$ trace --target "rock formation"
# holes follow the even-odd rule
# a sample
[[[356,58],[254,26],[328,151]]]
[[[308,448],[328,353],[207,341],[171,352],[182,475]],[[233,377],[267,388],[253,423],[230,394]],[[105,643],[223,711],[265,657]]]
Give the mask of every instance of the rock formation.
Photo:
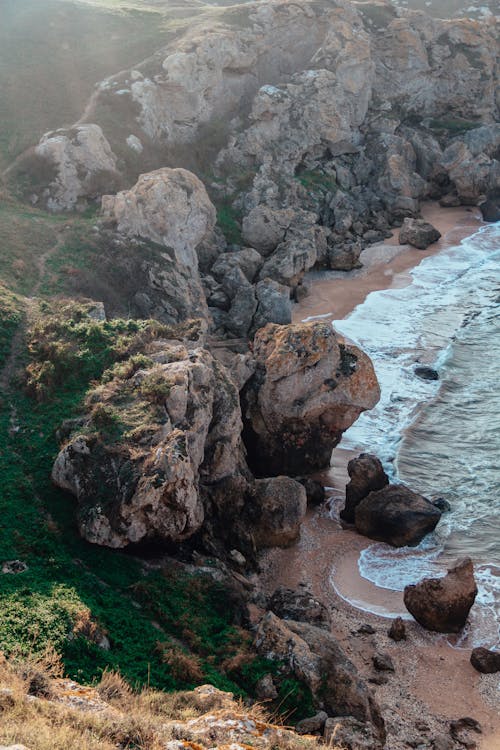
[[[425,249],[431,244],[437,241],[441,236],[440,232],[428,222],[420,219],[405,218],[399,234],[399,244],[409,244],[419,249]]]
[[[440,511],[427,499],[402,485],[389,485],[380,490],[372,492],[359,502],[355,510],[355,522],[357,531],[362,534],[378,541],[386,542],[397,547],[417,545],[425,535],[433,531],[441,517]]]
[[[329,630],[331,625],[331,619],[330,614],[325,605],[314,597],[306,585],[302,585],[296,591],[282,586],[277,589],[270,598],[268,605],[268,609],[282,619],[307,622],[317,627],[321,627]]]
[[[416,585],[407,586],[404,591],[404,601],[408,610],[419,623],[429,630],[445,633],[455,633],[460,631],[465,625],[470,609],[474,603],[477,592],[472,561],[467,557],[449,569],[445,578],[433,579],[424,579]]]
[[[294,474],[313,471],[328,465],[333,447],[338,443],[342,434],[357,418],[361,412],[374,406],[379,397],[379,387],[370,361],[358,348],[340,343],[330,324],[314,322],[287,326],[269,325],[257,332],[254,342],[254,355],[257,365],[256,372],[247,384],[243,397],[245,426],[244,437],[251,467],[260,474]]]
[[[370,492],[379,490],[388,484],[389,480],[385,472],[379,459],[370,454],[363,453],[348,462],[347,470],[351,481],[346,485],[346,501],[344,509],[340,513],[340,517],[345,521],[349,523],[354,523],[355,517],[354,513],[357,506]]]

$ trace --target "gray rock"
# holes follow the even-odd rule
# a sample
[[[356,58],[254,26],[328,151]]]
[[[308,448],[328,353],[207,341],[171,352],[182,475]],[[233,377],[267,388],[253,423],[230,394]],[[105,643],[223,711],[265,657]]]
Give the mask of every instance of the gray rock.
[[[370,492],[380,490],[390,482],[384,470],[380,461],[377,457],[367,453],[362,453],[357,457],[350,460],[347,468],[350,479],[350,481],[346,487],[346,501],[344,509],[340,513],[341,519],[349,523],[354,523],[355,519],[355,509],[362,499],[367,496]]]
[[[255,331],[269,323],[273,323],[284,325],[291,323],[292,316],[291,311],[290,288],[268,278],[258,282],[255,288],[255,293],[257,301],[257,306],[253,322],[253,330]]]
[[[399,234],[399,244],[409,244],[419,249],[425,249],[431,244],[437,241],[441,236],[440,232],[428,222],[421,219],[405,218]]]
[[[256,525],[254,533],[255,544],[260,548],[279,546],[284,548],[296,541],[300,533],[300,527],[307,508],[307,501],[305,489],[301,484],[288,477],[279,476],[273,478],[256,480],[254,487],[254,502],[256,521]]]
[[[244,248],[241,250],[230,253],[221,253],[211,268],[212,275],[221,283],[230,269],[237,267],[241,270],[249,282],[253,282],[257,274],[263,263],[263,258],[257,251],[252,248]]]
[[[310,735],[317,733],[322,733],[328,716],[325,711],[320,711],[315,715],[299,721],[295,728],[296,732],[301,735],[305,734]]]
[[[273,676],[269,673],[258,680],[255,686],[255,690],[256,696],[259,700],[269,701],[270,700],[275,700],[278,696],[278,692],[274,683]]]
[[[381,750],[382,745],[378,736],[372,725],[366,722],[360,721],[350,716],[340,716],[333,718],[328,718],[325,724],[323,738],[328,747],[342,748],[344,750]]]

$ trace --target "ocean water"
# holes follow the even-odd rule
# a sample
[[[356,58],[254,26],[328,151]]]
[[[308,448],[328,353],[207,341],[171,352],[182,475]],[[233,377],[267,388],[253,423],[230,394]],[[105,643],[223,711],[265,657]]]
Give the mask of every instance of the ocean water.
[[[443,576],[451,563],[467,554],[473,559],[479,591],[469,624],[458,645],[485,645],[500,649],[500,225],[485,225],[459,245],[425,259],[412,272],[412,282],[404,288],[374,292],[345,319],[333,322],[336,329],[371,355],[381,386],[381,399],[375,409],[362,415],[345,434],[341,445],[350,450],[369,451],[379,456],[393,481],[400,481],[430,498],[444,497],[451,504],[451,512],[444,514],[435,532],[424,539],[419,547],[396,550],[384,544],[372,544],[359,556],[359,574],[379,587],[398,590],[427,576]],[[439,372],[439,381],[425,381],[414,374],[417,364],[429,364]]]

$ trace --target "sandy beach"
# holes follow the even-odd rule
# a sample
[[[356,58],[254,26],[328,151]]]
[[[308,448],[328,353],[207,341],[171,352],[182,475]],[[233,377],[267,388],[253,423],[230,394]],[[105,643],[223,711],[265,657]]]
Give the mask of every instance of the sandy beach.
[[[383,684],[372,684],[386,720],[388,731],[387,750],[398,750],[409,747],[431,748],[431,737],[448,734],[450,720],[470,716],[481,722],[483,733],[474,738],[480,750],[498,750],[500,746],[500,688],[498,675],[481,675],[469,664],[470,650],[453,648],[445,636],[427,632],[410,617],[403,604],[402,593],[378,588],[359,576],[357,563],[360,551],[373,542],[344,527],[338,520],[338,511],[343,505],[345,484],[348,480],[346,466],[352,454],[342,449],[335,449],[331,469],[320,477],[328,490],[329,501],[324,507],[309,510],[297,545],[284,550],[274,549],[264,555],[262,561],[262,579],[264,587],[270,592],[279,585],[295,587],[301,582],[309,584],[317,597],[329,605],[333,612],[334,632],[366,680],[379,682],[380,673],[373,671],[372,657],[375,652],[389,653],[395,665],[395,673],[384,673]],[[410,271],[425,257],[457,244],[480,226],[479,210],[463,208],[443,209],[433,202],[423,206],[422,214],[442,233],[442,239],[424,252],[398,244],[398,229],[390,240],[370,246],[363,253],[363,268],[349,273],[328,272],[311,275],[312,293],[293,310],[295,321],[318,315],[339,319],[348,315],[372,291],[407,285],[411,280]],[[409,636],[406,641],[395,643],[386,634],[392,620],[388,614],[404,616]],[[357,631],[362,623],[371,624],[374,634],[361,634]]]

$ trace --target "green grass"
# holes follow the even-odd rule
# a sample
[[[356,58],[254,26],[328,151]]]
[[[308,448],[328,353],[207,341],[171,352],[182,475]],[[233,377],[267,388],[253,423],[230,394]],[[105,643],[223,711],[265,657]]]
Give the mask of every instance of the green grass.
[[[232,206],[229,201],[220,203],[217,206],[217,224],[223,233],[229,244],[241,244],[242,240],[241,231],[241,215]]]
[[[337,189],[337,184],[334,176],[330,175],[318,170],[305,170],[295,175],[295,177],[306,190],[313,194],[335,193]]]
[[[447,132],[456,135],[468,132],[468,131],[478,127],[479,123],[456,118],[443,118],[439,119],[432,119],[429,124],[430,128],[441,133]]]
[[[22,303],[20,299],[1,284],[0,285],[0,371],[4,364],[10,350],[11,341],[16,329],[20,322],[22,315]]]

